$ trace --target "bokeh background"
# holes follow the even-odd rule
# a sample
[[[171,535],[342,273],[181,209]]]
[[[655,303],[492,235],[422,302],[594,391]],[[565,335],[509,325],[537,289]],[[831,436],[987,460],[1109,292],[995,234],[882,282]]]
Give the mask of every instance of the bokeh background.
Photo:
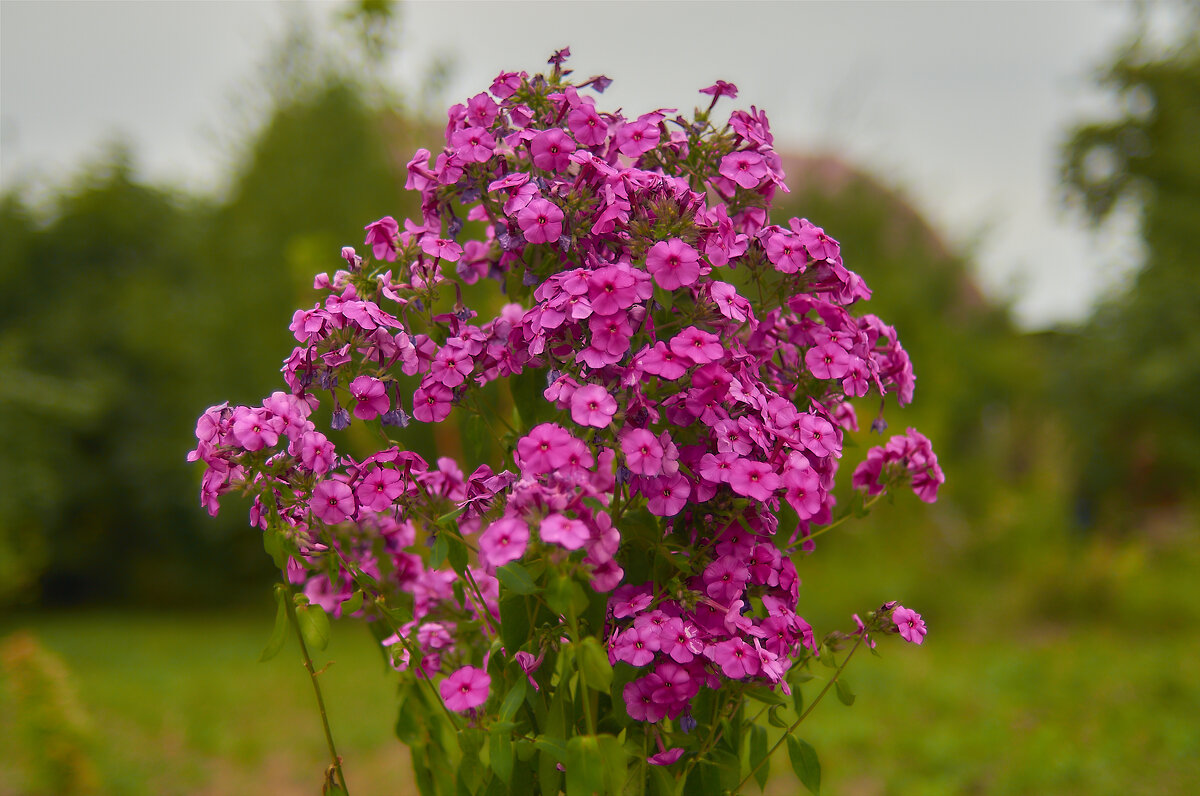
[[[215,520],[197,506],[199,471],[184,461],[197,414],[214,402],[255,402],[279,387],[292,309],[312,302],[312,274],[337,268],[340,245],[360,245],[363,224],[416,209],[403,190],[405,164],[416,147],[437,148],[445,107],[485,88],[500,69],[538,70],[552,50],[571,44],[579,74],[607,73],[615,82],[600,104],[633,112],[697,104],[697,89],[721,77],[770,114],[793,192],[776,203],[776,221],[804,215],[840,239],[846,260],[876,291],[870,309],[897,327],[919,376],[915,403],[886,415],[893,430],[915,425],[933,440],[948,481],[932,508],[905,494],[825,538],[801,567],[803,612],[820,632],[847,626],[851,615],[896,598],[924,613],[931,632],[921,649],[889,644],[847,672],[856,703],[822,705],[804,734],[822,757],[825,792],[856,794],[1194,793],[1200,790],[1200,204],[1200,12],[1196,4],[320,3],[3,3],[0,16],[0,794],[292,794],[319,790],[325,747],[309,684],[294,650],[257,664],[273,620],[270,561],[234,499]],[[363,627],[338,626],[322,681],[354,794],[411,793],[404,750],[394,739],[392,685]],[[781,757],[769,793],[799,789]],[[842,466],[850,469],[875,440],[861,433]]]

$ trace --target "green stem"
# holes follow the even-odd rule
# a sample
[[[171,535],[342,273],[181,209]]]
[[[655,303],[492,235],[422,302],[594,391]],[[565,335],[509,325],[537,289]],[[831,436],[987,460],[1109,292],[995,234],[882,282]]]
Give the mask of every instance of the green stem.
[[[734,789],[735,794],[741,790],[774,753],[799,726],[834,685],[850,660],[863,641],[863,635],[859,635],[854,645],[832,677],[826,684],[815,700],[809,704],[805,710],[793,724],[787,728],[776,743],[771,747],[763,758],[738,784]]]
[[[340,758],[337,754],[321,690],[319,686],[318,678],[298,623],[293,596],[295,591],[289,588],[289,593],[286,603],[288,614],[292,624],[295,629],[304,664],[312,682],[333,767],[336,772],[342,791],[348,796],[349,792],[345,780]]]
[[[788,553],[792,553],[806,542],[810,541],[846,522],[854,515],[852,514],[847,514],[803,538],[799,540],[787,550]],[[870,508],[887,494],[886,490],[866,501],[863,505],[864,510]]]

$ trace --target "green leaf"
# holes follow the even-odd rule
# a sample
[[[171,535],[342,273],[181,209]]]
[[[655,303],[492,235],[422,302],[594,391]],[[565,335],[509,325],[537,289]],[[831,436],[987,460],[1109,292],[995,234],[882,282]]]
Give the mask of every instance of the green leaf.
[[[514,751],[509,730],[499,731],[493,727],[489,740],[489,754],[491,768],[500,779],[507,784],[511,782],[512,778],[514,762]]]
[[[348,600],[341,604],[341,608],[342,616],[346,616],[351,615],[361,610],[364,599],[364,594],[362,590],[356,590]]]
[[[546,601],[552,611],[567,617],[578,617],[588,607],[588,599],[583,589],[577,581],[565,575],[559,575],[552,580],[547,590]]]
[[[324,650],[328,645],[331,634],[329,619],[323,608],[318,605],[301,605],[296,608],[296,620],[306,645],[316,651]]]
[[[501,584],[505,586],[509,591],[522,595],[532,594],[538,591],[538,587],[526,569],[517,562],[511,562],[497,569],[496,574]]]
[[[793,690],[793,703],[798,717],[803,715],[804,707],[804,699],[802,689],[794,685]]]
[[[429,567],[435,569],[441,568],[449,554],[449,544],[446,533],[437,533],[435,537],[434,544],[431,550],[429,561]]]
[[[750,751],[749,760],[750,769],[755,772],[754,776],[759,785],[760,789],[764,788],[769,775],[770,765],[768,755],[768,734],[765,727],[756,724],[750,728],[750,740],[749,747]]]
[[[789,756],[794,772],[807,789],[814,794],[819,794],[821,774],[820,765],[815,751],[812,746],[805,741],[794,736],[788,736],[787,743]]]
[[[838,699],[844,705],[849,706],[853,704],[855,700],[855,695],[840,676],[835,682],[835,688]]]
[[[598,640],[594,637],[588,636],[577,647],[577,659],[579,667],[587,681],[588,687],[603,692],[609,692],[613,678],[613,670],[606,653]]]
[[[502,721],[509,721],[513,719],[524,701],[527,687],[527,682],[523,674],[516,681],[512,687],[506,694],[501,704],[498,715]]]
[[[773,727],[786,729],[790,724],[780,714],[785,708],[779,705],[774,705],[768,711],[768,723]]]
[[[627,775],[628,762],[629,756],[622,741],[616,736],[605,734],[598,736],[601,755],[603,760],[603,767],[605,783],[605,792],[611,794],[622,794]]]
[[[289,623],[286,600],[287,596],[286,589],[280,584],[275,590],[277,606],[277,612],[274,627],[267,643],[260,656],[260,662],[265,662],[273,658],[281,649],[286,639],[286,634]]]
[[[439,534],[439,538],[447,538],[448,552],[448,559],[453,570],[460,575],[464,574],[468,561],[468,551],[464,541],[457,533],[448,533],[444,532]]]
[[[436,787],[434,783],[432,771],[428,763],[425,744],[415,744],[410,746],[411,765],[419,793],[423,796],[436,796]]]
[[[277,568],[281,570],[286,570],[288,559],[288,554],[285,548],[283,532],[277,528],[270,527],[264,533],[263,542],[265,551],[270,555]]]
[[[744,695],[752,699],[768,705],[786,705],[787,701],[781,692],[762,686],[752,686],[747,688],[743,691]]]
[[[500,630],[501,638],[506,648],[510,650],[518,650],[525,643],[530,632],[530,611],[528,598],[519,595],[515,596],[502,596],[500,603]]]
[[[582,735],[571,738],[567,745],[565,766],[566,770],[566,796],[589,796],[604,792],[604,761],[596,736]]]

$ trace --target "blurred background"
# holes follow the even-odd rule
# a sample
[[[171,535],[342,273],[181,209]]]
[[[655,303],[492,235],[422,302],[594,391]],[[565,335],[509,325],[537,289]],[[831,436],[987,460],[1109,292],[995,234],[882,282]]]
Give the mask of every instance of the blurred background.
[[[278,387],[292,309],[312,303],[312,274],[337,268],[340,245],[360,245],[364,223],[417,209],[403,190],[405,164],[417,146],[437,149],[446,106],[481,91],[501,69],[537,71],[552,51],[570,44],[578,75],[604,73],[616,81],[599,103],[634,114],[662,106],[691,110],[699,88],[725,78],[770,115],[792,191],[775,204],[775,221],[804,215],[841,241],[846,262],[876,291],[869,309],[897,327],[919,377],[915,403],[886,413],[893,432],[913,425],[932,439],[948,479],[934,507],[902,494],[861,522],[829,534],[801,567],[803,612],[820,632],[847,627],[850,615],[896,598],[922,612],[931,630],[921,649],[890,643],[848,671],[856,705],[822,704],[804,735],[821,754],[825,792],[855,794],[1194,793],[1200,790],[1200,207],[1200,6],[1184,4],[333,3],[2,3],[0,15],[0,794],[316,793],[325,751],[310,688],[294,648],[265,664],[255,662],[272,625],[271,565],[236,499],[214,520],[198,506],[199,469],[186,463],[196,416],[210,404],[256,402]],[[353,793],[411,793],[405,752],[393,738],[393,691],[366,630],[351,623],[337,627],[322,682]],[[877,440],[866,431],[852,437],[847,472]],[[781,757],[769,793],[797,790]]]

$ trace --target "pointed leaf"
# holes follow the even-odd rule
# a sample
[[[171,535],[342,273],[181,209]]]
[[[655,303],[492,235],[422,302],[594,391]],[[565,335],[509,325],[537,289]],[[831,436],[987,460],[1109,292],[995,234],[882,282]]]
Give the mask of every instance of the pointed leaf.
[[[259,658],[260,662],[268,661],[278,654],[286,639],[286,634],[289,623],[286,600],[286,591],[282,586],[278,586],[275,591],[277,606],[277,612],[274,627],[268,641]]]
[[[855,695],[840,676],[835,682],[835,688],[838,699],[844,705],[849,706],[853,704],[855,700]]]
[[[514,718],[525,698],[527,686],[527,681],[523,676],[518,678],[512,687],[506,694],[501,704],[498,716],[503,721],[509,721]]]
[[[785,707],[778,705],[774,705],[768,711],[768,723],[773,727],[786,729],[789,725],[789,722],[785,720],[781,714]]]
[[[502,585],[512,592],[518,594],[525,595],[534,593],[538,591],[538,587],[526,569],[517,562],[510,562],[496,570],[496,575]]]
[[[590,796],[604,792],[604,762],[596,736],[582,735],[571,738],[567,745],[566,774],[566,796]]]
[[[768,755],[768,735],[766,729],[760,725],[755,725],[750,728],[749,761],[750,769],[755,772],[754,776],[759,785],[760,789],[764,788],[769,775],[770,765]]]
[[[323,650],[327,647],[331,633],[329,619],[323,608],[319,605],[310,604],[296,607],[296,619],[302,636],[307,646],[317,651]]]
[[[819,761],[813,747],[805,741],[794,736],[788,736],[787,743],[789,756],[794,772],[807,789],[814,794],[819,794],[821,774]]]
[[[613,670],[606,653],[597,638],[589,636],[578,646],[577,657],[579,667],[586,679],[588,687],[603,692],[609,692],[613,677]]]
[[[514,762],[514,752],[510,732],[506,730],[499,730],[493,727],[489,740],[489,754],[491,767],[498,778],[507,784],[511,782],[512,778]]]

